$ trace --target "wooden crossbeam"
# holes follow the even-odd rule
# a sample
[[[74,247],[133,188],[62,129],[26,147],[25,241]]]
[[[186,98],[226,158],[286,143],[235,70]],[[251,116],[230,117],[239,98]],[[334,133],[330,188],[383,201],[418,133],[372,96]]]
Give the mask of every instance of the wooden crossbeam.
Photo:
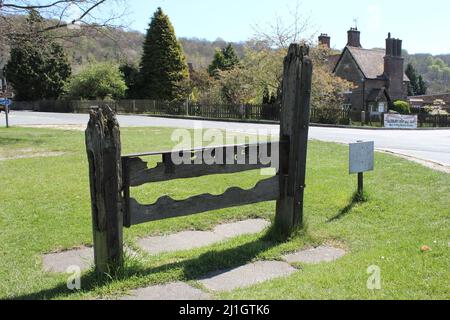
[[[166,196],[159,199],[153,205],[144,205],[140,204],[134,199],[130,197],[129,206],[129,222],[124,224],[128,227],[139,224],[171,218],[186,216],[210,211],[233,207],[247,205],[261,202],[277,200],[279,195],[279,178],[275,176],[271,178],[261,181],[251,190],[246,190],[236,187],[228,189],[224,194],[215,196],[210,194],[205,194],[178,201]]]
[[[279,142],[261,144],[217,147],[182,151],[178,151],[162,153],[153,153],[150,155],[162,155],[162,162],[158,163],[156,167],[149,169],[147,162],[137,155],[122,157],[124,165],[124,180],[127,181],[129,187],[137,187],[149,183],[159,182],[178,179],[184,179],[217,174],[228,174],[261,169],[269,168],[277,164],[271,161],[273,155],[279,155]],[[175,164],[173,159],[178,159],[185,156],[187,161],[185,161],[181,164]]]

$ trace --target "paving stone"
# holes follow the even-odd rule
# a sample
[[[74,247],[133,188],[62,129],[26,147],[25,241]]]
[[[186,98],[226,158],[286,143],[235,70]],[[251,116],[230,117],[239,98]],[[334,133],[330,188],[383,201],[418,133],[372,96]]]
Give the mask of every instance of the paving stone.
[[[323,246],[312,249],[305,250],[284,256],[284,260],[290,263],[297,263],[318,264],[324,262],[331,262],[343,257],[346,253],[344,250],[336,248],[326,246]]]
[[[214,229],[214,233],[219,235],[224,238],[231,238],[247,234],[255,234],[261,232],[270,226],[270,222],[266,220],[262,219],[253,219],[249,220],[246,220],[239,222],[219,225]]]
[[[170,252],[186,250],[197,248],[210,245],[221,240],[221,238],[217,235],[212,232],[188,231],[166,236],[161,236],[145,238],[137,241],[141,248],[150,253],[155,254],[166,252]]]
[[[87,270],[92,266],[93,262],[93,248],[87,248],[83,248],[56,253],[47,254],[43,256],[43,260],[44,270],[47,272],[61,273],[65,273],[68,267],[73,266],[78,266],[83,271]]]
[[[230,291],[239,288],[246,287],[273,279],[285,276],[288,276],[297,271],[297,270],[287,263],[275,261],[262,261],[239,267],[231,270],[212,273],[200,279],[199,282],[208,289],[212,291]]]
[[[60,273],[65,273],[69,267],[74,266],[78,266],[81,271],[85,271],[92,267],[94,263],[94,255],[93,248],[87,247],[71,250],[56,253],[46,254],[43,257],[43,264],[45,272]],[[127,247],[124,248],[126,254],[130,257],[136,257],[137,253]]]
[[[187,231],[165,236],[159,236],[144,238],[138,241],[138,243],[142,249],[152,254],[156,254],[166,252],[170,252],[186,250],[198,248],[211,245],[218,242],[234,237],[247,234],[252,234],[261,232],[271,224],[267,221],[262,219],[253,219],[239,222],[220,225],[216,227],[213,231]]]
[[[121,298],[121,300],[187,300],[207,300],[211,297],[206,293],[199,289],[192,287],[187,284],[180,282],[173,283],[164,285],[152,286],[135,290],[128,296]]]

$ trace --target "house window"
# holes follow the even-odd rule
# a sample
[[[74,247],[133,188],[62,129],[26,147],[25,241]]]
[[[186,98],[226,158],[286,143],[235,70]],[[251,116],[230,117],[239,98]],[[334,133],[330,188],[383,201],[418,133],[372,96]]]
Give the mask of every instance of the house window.
[[[382,113],[386,112],[386,103],[384,102],[380,102],[378,103],[371,103],[370,105],[370,109],[371,113]]]
[[[370,103],[370,112],[373,113],[378,113],[378,105],[375,103]]]

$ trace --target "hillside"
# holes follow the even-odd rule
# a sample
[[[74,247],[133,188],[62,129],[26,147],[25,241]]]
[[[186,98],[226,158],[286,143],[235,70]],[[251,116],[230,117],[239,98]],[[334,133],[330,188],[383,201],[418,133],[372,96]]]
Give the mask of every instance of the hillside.
[[[126,62],[138,64],[142,51],[141,47],[144,40],[144,34],[134,31],[115,30],[106,32],[103,36],[94,36],[94,34],[76,39],[66,40],[62,41],[63,45],[66,49],[75,73],[85,64],[94,61],[99,61],[112,60],[120,62]],[[228,43],[221,39],[210,41],[194,38],[189,39],[185,38],[179,38],[188,62],[192,63],[195,69],[206,68],[211,63],[216,49],[226,46]],[[244,54],[244,43],[234,43],[233,45],[240,56]]]
[[[450,55],[443,55],[433,56],[430,54],[416,54],[412,55],[406,55],[405,64],[406,68],[407,63],[411,63],[415,67],[419,74],[422,74],[429,87],[428,93],[441,93],[450,92]]]
[[[135,31],[127,31],[119,29],[114,29],[99,33],[95,31],[87,31],[87,36],[77,38],[61,39],[60,41],[66,49],[73,68],[75,74],[85,65],[91,62],[110,60],[121,62],[139,63],[144,37],[142,33]],[[405,67],[410,61],[421,75],[422,74],[429,87],[429,93],[441,93],[450,91],[450,54],[444,55],[434,56],[430,54],[409,54],[404,50],[405,60]],[[228,43],[220,38],[214,41],[210,41],[196,38],[180,38],[188,62],[193,63],[194,69],[207,68],[212,59],[216,49],[223,47]],[[5,46],[0,49],[0,65],[4,64],[7,59],[8,50]],[[244,53],[245,42],[233,43],[238,55],[242,56]]]
[[[74,42],[70,42],[66,41],[64,45],[67,49],[75,72],[83,65],[91,61],[102,61],[107,60],[126,61],[138,64],[141,53],[141,47],[144,37],[143,33],[119,30],[115,30],[107,37],[84,37]],[[450,54],[444,55],[434,56],[430,54],[409,54],[404,50],[405,62],[405,69],[407,64],[411,62],[420,74],[422,74],[429,87],[429,93],[442,93],[450,90]],[[226,46],[227,42],[221,39],[211,41],[195,38],[180,38],[188,62],[192,63],[195,69],[203,68],[207,68],[212,59],[216,49]],[[240,57],[244,54],[245,43],[232,43]]]

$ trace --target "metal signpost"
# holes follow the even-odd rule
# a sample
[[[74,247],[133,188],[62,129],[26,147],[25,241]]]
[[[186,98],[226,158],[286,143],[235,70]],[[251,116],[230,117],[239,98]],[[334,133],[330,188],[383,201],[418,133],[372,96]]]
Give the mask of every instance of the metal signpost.
[[[11,105],[12,101],[8,99],[0,99],[0,105],[3,105],[5,108],[6,124],[6,128],[9,128],[9,106]]]
[[[358,174],[358,192],[361,196],[363,193],[363,189],[364,183],[363,178],[364,172],[373,171],[374,169],[374,142],[367,142],[357,141],[359,142],[350,144],[350,160],[349,162],[350,174]]]

